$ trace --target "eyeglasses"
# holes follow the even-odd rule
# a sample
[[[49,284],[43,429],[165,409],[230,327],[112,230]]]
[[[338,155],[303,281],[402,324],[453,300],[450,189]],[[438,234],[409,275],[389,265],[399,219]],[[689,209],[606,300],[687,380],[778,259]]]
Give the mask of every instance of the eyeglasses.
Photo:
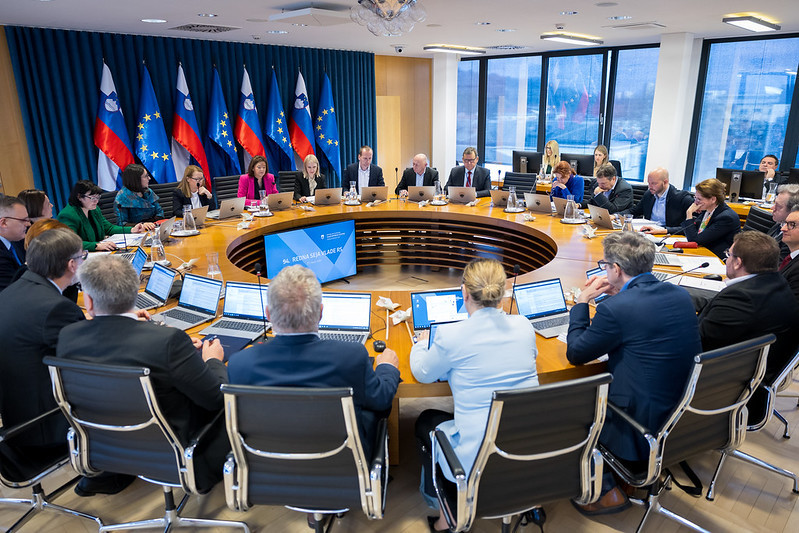
[[[83,195],[83,198],[86,199],[90,201],[99,201],[101,197],[100,195]]]
[[[5,217],[0,217],[0,218],[4,218],[16,220],[23,223],[31,223],[31,219],[29,218],[21,218],[9,216],[3,216]]]
[[[70,259],[74,259],[75,260],[80,259],[85,261],[89,255],[89,251],[87,250],[83,250],[80,255],[71,256]]]
[[[476,159],[474,158],[469,158],[471,159],[464,158],[463,161],[465,163],[472,163],[476,161]]]
[[[727,248],[724,252],[725,259],[728,259],[732,257],[735,257],[731,250],[731,249]]]
[[[598,267],[603,270],[606,270],[607,266],[614,264],[613,262],[609,262],[604,260],[598,260],[597,263]]]
[[[191,177],[188,179],[193,180],[197,182],[200,182],[204,181],[204,178],[202,177],[199,178]]]
[[[784,221],[781,225],[781,227],[785,227],[789,230],[793,230],[796,229],[797,225],[797,221]]]

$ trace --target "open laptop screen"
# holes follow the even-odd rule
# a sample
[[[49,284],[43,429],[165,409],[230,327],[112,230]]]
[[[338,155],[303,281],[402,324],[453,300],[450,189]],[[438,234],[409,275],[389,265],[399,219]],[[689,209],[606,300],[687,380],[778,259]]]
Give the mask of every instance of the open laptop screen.
[[[414,331],[428,329],[432,323],[457,321],[468,317],[460,288],[454,289],[413,293],[411,295],[412,311]]]
[[[593,276],[607,276],[607,272],[603,269],[598,267],[593,269],[586,271],[586,276],[589,280]],[[598,303],[608,297],[609,295],[605,293],[599,295],[594,298],[595,303]]]
[[[138,275],[141,275],[144,266],[147,261],[147,254],[141,247],[137,247],[132,260],[132,264]]]
[[[192,308],[206,312],[215,315],[222,287],[222,281],[189,274],[184,275],[183,284],[179,300],[179,306]]]
[[[154,263],[153,268],[146,286],[146,291],[163,301],[167,300],[174,280],[175,272],[169,268],[165,267],[158,263]]]
[[[516,287],[515,294],[518,312],[528,318],[534,318],[564,312],[567,310],[560,279],[554,279],[521,285]]]
[[[268,285],[264,284],[260,285],[260,296],[258,284],[228,281],[225,287],[225,299],[223,313],[226,317],[259,320],[265,319],[265,313],[264,309],[267,302]]]
[[[333,293],[325,292],[322,296],[323,311],[321,320],[319,324],[320,329],[357,330],[364,330],[369,329],[371,309],[371,295],[367,293]]]

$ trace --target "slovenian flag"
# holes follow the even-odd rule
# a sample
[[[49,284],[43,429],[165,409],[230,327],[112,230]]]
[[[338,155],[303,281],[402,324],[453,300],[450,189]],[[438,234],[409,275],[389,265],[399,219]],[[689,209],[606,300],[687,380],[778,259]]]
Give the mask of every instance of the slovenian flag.
[[[294,150],[300,157],[302,161],[310,154],[315,154],[313,146],[313,130],[310,110],[306,87],[302,74],[299,72],[295,92],[295,98],[289,122],[289,127],[290,137]]]
[[[121,175],[120,170],[134,163],[134,159],[127,130],[111,72],[107,65],[103,61],[103,68],[100,87],[100,96],[97,115],[94,130],[94,143],[99,148],[98,161],[98,185],[105,190],[115,190],[119,188]]]
[[[211,176],[206,155],[201,139],[198,125],[194,111],[194,107],[189,92],[182,64],[179,64],[177,78],[172,135],[172,154],[176,177],[182,177],[186,168],[190,163],[190,156],[201,166],[205,179],[207,189],[211,189]]]
[[[141,85],[139,99],[135,146],[136,154],[155,180],[160,183],[176,182],[175,169],[172,163],[170,146],[148,69],[143,64]]]
[[[244,167],[249,166],[249,162],[254,156],[258,155],[265,156],[265,151],[262,133],[258,117],[257,109],[248,73],[245,66],[242,80],[240,102],[239,109],[234,131],[236,139],[245,150],[244,159]]]

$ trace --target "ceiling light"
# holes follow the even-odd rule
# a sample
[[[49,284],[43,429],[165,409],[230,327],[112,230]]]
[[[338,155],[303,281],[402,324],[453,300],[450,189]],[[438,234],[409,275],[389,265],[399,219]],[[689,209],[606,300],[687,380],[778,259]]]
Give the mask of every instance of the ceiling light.
[[[266,33],[269,34],[288,34],[288,31],[282,30],[267,30]]]
[[[299,23],[292,23],[292,26],[299,27],[307,27],[308,25],[309,24]]]
[[[479,21],[481,22],[476,22],[475,25],[482,26],[487,26],[491,24],[491,22]]]
[[[487,52],[484,48],[465,46],[458,45],[436,44],[430,44],[423,47],[423,51],[454,53],[464,55],[482,55]]]
[[[760,18],[753,16],[733,16],[723,18],[722,22],[736,26],[749,31],[756,32],[776,31],[781,29],[781,26],[769,22]]]
[[[609,20],[627,20],[632,19],[632,16],[620,15],[618,16],[612,16],[606,18]]]
[[[505,28],[503,29],[499,29],[495,30],[498,32],[505,33],[515,32],[517,30],[509,28]]]
[[[562,43],[586,46],[599,45],[603,44],[603,40],[597,38],[562,32],[553,32],[540,35],[541,40],[548,40]]]
[[[212,18],[218,16],[218,14],[210,13],[198,13],[198,15],[196,16],[203,17]]]
[[[576,11],[564,11],[560,12],[560,15],[567,16],[571,16],[576,15],[579,13]]]
[[[168,21],[163,19],[148,18],[146,19],[141,19],[141,22],[147,23],[158,24],[166,23]]]
[[[377,36],[397,36],[412,31],[416,23],[420,23],[426,19],[426,12],[418,0],[358,0],[358,5],[351,7],[350,16],[353,21],[367,28],[372,33]]]

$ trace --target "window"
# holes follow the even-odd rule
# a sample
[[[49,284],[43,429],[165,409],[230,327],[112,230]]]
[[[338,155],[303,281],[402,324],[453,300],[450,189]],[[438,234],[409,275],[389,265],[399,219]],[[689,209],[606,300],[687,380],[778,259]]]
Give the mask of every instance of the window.
[[[659,48],[646,48],[624,49],[617,52],[617,64],[610,139],[609,144],[611,159],[619,160],[622,168],[622,176],[628,180],[643,180],[645,176],[647,151],[650,129],[659,55]]]
[[[542,56],[528,56],[498,59],[488,61],[487,77],[485,162],[510,165],[512,161],[512,151],[522,149],[535,150],[537,145]]]
[[[696,154],[693,164],[693,183],[715,176],[715,168],[720,167],[750,170],[757,168],[763,155],[774,154],[781,159],[794,87],[796,81],[797,59],[799,55],[799,38],[767,39],[711,43],[708,54],[706,77],[702,95],[702,104],[696,143]]]
[[[456,138],[456,151],[455,160],[460,162],[464,149],[470,146],[477,147],[478,131],[479,76],[480,68],[480,61],[461,61],[458,65],[458,86],[457,109]]]

